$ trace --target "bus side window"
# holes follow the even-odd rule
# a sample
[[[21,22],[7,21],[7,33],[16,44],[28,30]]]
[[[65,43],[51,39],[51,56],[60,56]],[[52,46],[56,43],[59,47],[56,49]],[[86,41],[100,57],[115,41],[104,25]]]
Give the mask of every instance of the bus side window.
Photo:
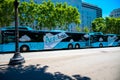
[[[80,37],[82,38],[82,41],[86,41],[84,37]]]
[[[102,42],[103,40],[103,38],[101,36],[99,39],[99,42]]]
[[[3,43],[8,43],[8,37],[6,36],[4,36]]]
[[[15,36],[11,36],[8,35],[4,36],[4,38],[3,42],[6,43],[15,42]]]
[[[8,42],[15,42],[15,36],[8,36]]]

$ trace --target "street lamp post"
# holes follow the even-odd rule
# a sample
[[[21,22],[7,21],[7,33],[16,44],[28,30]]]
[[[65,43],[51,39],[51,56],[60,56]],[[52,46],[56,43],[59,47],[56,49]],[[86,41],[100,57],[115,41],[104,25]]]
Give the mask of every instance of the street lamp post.
[[[19,36],[18,23],[18,8],[19,2],[16,0],[14,1],[15,11],[15,40],[16,38],[15,43],[15,49],[16,47],[14,55],[10,60],[9,65],[14,65],[21,64],[25,62],[24,57],[21,56],[19,49]]]

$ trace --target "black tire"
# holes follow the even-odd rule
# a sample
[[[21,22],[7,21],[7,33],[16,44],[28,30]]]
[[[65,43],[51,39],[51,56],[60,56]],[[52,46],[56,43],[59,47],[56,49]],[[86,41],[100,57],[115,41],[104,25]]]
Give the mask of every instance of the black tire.
[[[79,43],[78,45],[77,43],[75,46],[76,49],[79,49],[80,47]]]
[[[73,47],[72,43],[71,45],[70,43],[68,46],[68,49],[72,49]]]
[[[29,47],[26,45],[24,45],[20,47],[20,51],[23,52],[28,52],[29,51]]]
[[[101,44],[100,42],[99,47],[102,48],[103,46],[102,42]]]
[[[120,46],[120,43],[118,43],[118,46]]]

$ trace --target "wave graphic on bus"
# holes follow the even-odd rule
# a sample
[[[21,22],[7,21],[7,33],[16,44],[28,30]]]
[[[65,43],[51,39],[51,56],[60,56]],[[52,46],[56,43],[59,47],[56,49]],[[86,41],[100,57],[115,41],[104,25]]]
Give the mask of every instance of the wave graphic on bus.
[[[64,39],[68,37],[68,35],[66,33],[62,32],[63,33],[59,33],[55,35],[53,35],[50,33],[48,33],[45,35],[43,41],[44,39],[44,49],[52,49],[53,48],[60,42]]]

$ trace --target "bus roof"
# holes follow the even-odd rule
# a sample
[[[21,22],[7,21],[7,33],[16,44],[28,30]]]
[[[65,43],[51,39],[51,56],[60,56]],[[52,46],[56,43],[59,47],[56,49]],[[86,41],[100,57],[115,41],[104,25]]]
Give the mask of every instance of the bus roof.
[[[84,32],[73,32],[61,30],[39,30],[37,31],[46,32],[62,32],[75,33],[86,33]]]
[[[51,32],[66,32],[63,30],[51,30]]]
[[[114,35],[118,35],[116,34],[104,34],[106,35],[110,35],[110,36]]]
[[[101,32],[91,32],[87,34],[91,35],[103,35],[103,33]]]
[[[33,30],[31,27],[27,26],[18,26],[18,29],[21,30]],[[4,27],[0,28],[0,30],[15,30],[15,27],[13,26],[7,26],[9,27]]]

